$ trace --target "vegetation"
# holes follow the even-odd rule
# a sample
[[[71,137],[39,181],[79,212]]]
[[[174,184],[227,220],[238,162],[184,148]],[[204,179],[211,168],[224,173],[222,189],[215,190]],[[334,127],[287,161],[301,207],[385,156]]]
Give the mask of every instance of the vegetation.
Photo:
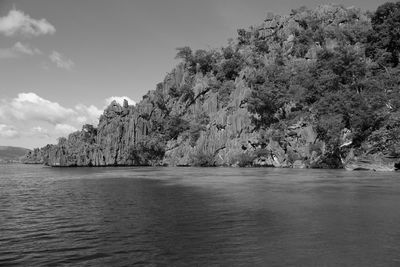
[[[165,145],[156,138],[152,137],[147,137],[142,139],[134,145],[130,147],[129,152],[129,159],[132,160],[135,165],[155,165],[159,161],[161,161],[164,156],[165,152]]]
[[[213,155],[202,150],[200,150],[195,153],[191,155],[190,160],[192,166],[201,167],[212,167],[216,166],[214,155]]]
[[[252,151],[245,151],[232,159],[241,166],[247,166],[257,157],[270,157],[271,153],[266,147],[273,141],[277,144],[289,163],[293,163],[300,158],[288,144],[288,138],[297,139],[297,132],[291,133],[287,128],[299,122],[305,122],[317,130],[319,144],[312,144],[316,149],[307,149],[319,155],[326,167],[340,167],[343,131],[352,132],[352,147],[370,153],[389,151],[391,155],[400,155],[399,134],[400,103],[400,2],[383,4],[373,13],[364,13],[355,8],[344,8],[340,6],[321,6],[312,11],[304,7],[292,11],[290,16],[269,15],[263,24],[246,29],[239,29],[237,38],[221,49],[199,50],[194,51],[188,46],[177,48],[176,58],[183,62],[154,90],[148,93],[140,105],[141,119],[137,124],[143,123],[143,138],[135,143],[129,150],[130,159],[138,164],[147,164],[162,159],[168,146],[187,144],[191,152],[190,159],[192,166],[215,166],[218,149],[224,147],[213,146],[211,150],[200,144],[211,128],[215,127],[222,131],[229,124],[241,124],[234,118],[227,123],[225,118],[239,109],[246,109],[246,116],[251,113],[252,131],[260,134]],[[83,138],[88,145],[94,143],[97,130],[85,125],[86,132]],[[228,136],[236,138],[244,132],[236,129]],[[246,93],[240,101],[236,100],[238,91]],[[205,103],[204,99],[212,97],[217,104]],[[66,146],[68,140],[60,139],[59,146]],[[213,110],[212,119],[203,111]]]

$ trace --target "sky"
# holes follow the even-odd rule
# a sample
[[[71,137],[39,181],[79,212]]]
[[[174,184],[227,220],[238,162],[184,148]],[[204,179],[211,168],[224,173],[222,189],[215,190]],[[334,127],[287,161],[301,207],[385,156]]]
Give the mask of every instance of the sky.
[[[140,101],[146,92],[153,89],[178,62],[174,59],[177,47],[189,46],[195,49],[217,48],[226,45],[229,38],[235,38],[237,29],[260,24],[268,12],[279,14],[288,14],[293,9],[303,6],[312,7],[333,2],[322,0],[146,0],[8,0],[0,0],[0,145],[33,148],[56,142],[58,137],[63,136],[80,129],[86,123],[97,125],[102,110],[114,99],[121,102],[125,97],[131,105]],[[333,0],[334,3],[348,7],[352,6],[373,11],[387,0]]]

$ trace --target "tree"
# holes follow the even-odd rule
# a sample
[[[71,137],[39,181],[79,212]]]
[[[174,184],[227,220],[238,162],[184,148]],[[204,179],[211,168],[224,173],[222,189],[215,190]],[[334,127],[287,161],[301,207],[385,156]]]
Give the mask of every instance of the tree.
[[[178,116],[171,116],[166,123],[165,129],[165,133],[168,140],[175,139],[183,132],[189,129],[189,123],[185,120]]]
[[[165,152],[165,144],[160,136],[155,134],[151,136],[144,136],[134,145],[129,148],[129,160],[132,160],[134,164],[139,165],[152,165],[156,161],[162,160],[164,156]]]
[[[205,74],[209,72],[213,69],[213,52],[200,49],[195,51],[193,59],[194,64],[196,67],[196,69],[199,68],[198,70]]]
[[[229,80],[228,81],[224,81],[224,82],[221,86],[218,91],[218,102],[221,103],[221,107],[226,107],[228,104],[230,100],[230,96],[231,94],[235,89],[235,85],[233,81]]]
[[[250,97],[247,98],[248,105],[248,109],[252,114],[256,114],[256,116],[253,116],[253,121],[258,128],[263,127],[267,127],[273,123],[276,122],[276,118],[274,116],[275,112],[279,109],[278,104],[274,90],[270,87],[263,85],[264,86],[259,86],[252,90]]]
[[[186,46],[184,47],[176,48],[177,52],[178,51],[175,58],[178,59],[183,59],[186,63],[190,63],[193,59],[193,55],[192,50],[190,47]]]
[[[188,100],[190,104],[194,99],[195,95],[194,92],[190,86],[186,84],[185,84],[180,88],[180,92],[182,96],[181,100],[184,102],[188,102]]]
[[[399,64],[400,42],[400,2],[395,3],[386,3],[378,7],[371,20],[372,25],[372,29],[368,35],[367,40],[367,44],[366,55],[383,63],[395,67]]]
[[[251,33],[246,31],[245,29],[239,29],[237,30],[238,36],[238,38],[237,36],[239,43],[239,45],[246,45],[250,44]]]

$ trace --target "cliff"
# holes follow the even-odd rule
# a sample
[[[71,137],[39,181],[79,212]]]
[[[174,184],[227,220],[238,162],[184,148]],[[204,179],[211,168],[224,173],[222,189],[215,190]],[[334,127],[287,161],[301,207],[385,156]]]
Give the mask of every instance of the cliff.
[[[398,67],[377,57],[384,50],[366,37],[373,35],[375,21],[357,9],[328,5],[312,10],[303,9],[295,10],[288,16],[268,15],[263,24],[244,30],[238,30],[238,39],[222,49],[192,51],[189,47],[178,48],[177,58],[182,60],[154,90],[149,91],[137,105],[111,103],[100,118],[98,126],[84,125],[82,130],[60,139],[57,145],[50,145],[26,154],[26,163],[42,163],[52,166],[114,166],[137,165],[202,166],[263,166],[303,168],[330,168],[396,170],[400,161],[397,151],[399,143],[397,138],[399,101],[393,98],[400,89],[396,74]]]

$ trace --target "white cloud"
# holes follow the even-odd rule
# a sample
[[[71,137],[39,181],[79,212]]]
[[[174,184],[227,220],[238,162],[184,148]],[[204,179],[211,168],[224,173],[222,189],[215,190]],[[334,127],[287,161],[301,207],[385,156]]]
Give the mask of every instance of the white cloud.
[[[19,134],[17,130],[12,126],[4,124],[0,124],[0,138],[15,138],[19,136]]]
[[[28,93],[20,93],[13,98],[9,99],[0,99],[0,139],[10,139],[5,142],[12,142],[11,138],[19,138],[13,141],[19,140],[27,142],[34,142],[42,144],[55,142],[58,137],[62,136],[66,137],[71,133],[81,129],[84,124],[91,124],[97,127],[99,117],[104,111],[93,105],[78,104],[71,107],[61,105],[58,103],[44,98],[32,92]],[[130,106],[135,103],[130,97],[118,97],[114,96],[103,100],[109,104],[113,99],[122,104],[124,99],[128,99]]]
[[[122,107],[124,99],[126,99],[127,100],[129,105],[136,105],[136,102],[130,98],[126,96],[112,96],[110,97],[106,99],[105,98],[105,103],[107,107],[111,102],[115,100],[118,104],[119,103]]]
[[[77,117],[77,122],[81,124],[85,124],[88,120],[88,118],[84,116],[81,116]]]
[[[18,122],[23,123],[25,122],[36,123],[35,128],[30,127],[30,132],[37,134],[42,133],[44,130],[36,127],[42,127],[42,123],[53,125],[61,124],[68,124],[79,128],[84,124],[90,124],[97,126],[99,117],[104,111],[93,105],[87,106],[83,104],[79,104],[72,108],[65,107],[56,102],[51,101],[43,98],[34,93],[30,92],[31,93],[21,93],[11,100],[4,99],[0,101],[0,123],[14,124]]]
[[[43,133],[48,133],[47,129],[45,129],[39,126],[34,127],[32,128],[32,132]]]
[[[13,58],[17,58],[24,55],[28,55],[30,56],[42,54],[42,53],[39,49],[35,48],[31,48],[28,44],[25,44],[18,42],[12,47],[10,48],[0,48],[0,59]]]
[[[64,122],[68,120],[72,117],[76,116],[76,112],[72,109],[66,108],[55,102],[52,102],[43,98],[42,98],[34,93],[20,93],[16,98],[12,99],[10,103],[7,103],[7,101],[3,101],[0,104],[0,108],[2,117],[11,117],[17,120],[32,120],[46,122],[56,125],[55,124]]]
[[[98,120],[100,116],[103,112],[103,110],[97,108],[96,106],[92,105],[88,106],[81,104],[75,106],[76,111],[81,115],[77,118],[78,123],[82,124],[89,123],[87,124],[92,124],[96,126],[98,124]]]
[[[57,124],[55,127],[55,132],[59,134],[65,136],[73,132],[77,131],[77,128],[68,124]]]
[[[37,54],[41,54],[41,52],[40,50],[36,48],[32,48],[27,44],[23,44],[19,42],[17,42],[13,47],[14,50],[22,54],[33,55]]]
[[[0,18],[0,33],[9,36],[13,36],[19,34],[30,36],[36,36],[50,34],[54,34],[56,30],[54,26],[49,23],[46,19],[42,19],[38,20],[32,18],[28,15],[19,10],[13,9],[5,16]]]
[[[58,68],[62,68],[67,70],[71,70],[73,68],[75,64],[71,59],[67,58],[63,55],[60,53],[56,51],[53,51],[49,56],[50,60],[54,63],[55,63]]]
[[[31,128],[29,132],[29,135],[36,137],[43,138],[50,138],[49,131],[47,129],[40,126],[36,126],[36,127]]]

